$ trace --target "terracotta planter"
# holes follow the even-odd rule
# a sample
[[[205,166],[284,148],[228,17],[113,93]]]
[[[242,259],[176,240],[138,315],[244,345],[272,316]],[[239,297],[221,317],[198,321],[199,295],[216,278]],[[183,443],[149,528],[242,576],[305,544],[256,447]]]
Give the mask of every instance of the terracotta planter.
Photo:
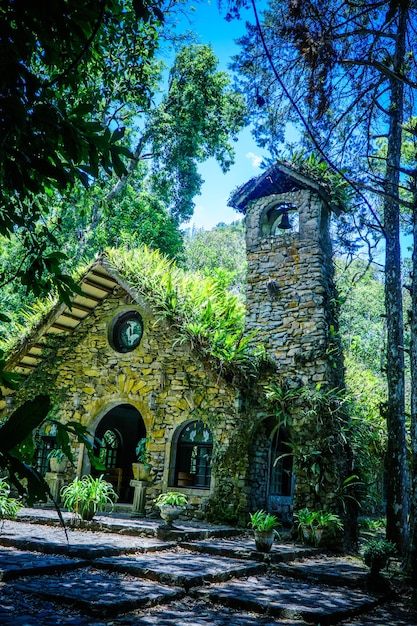
[[[258,531],[254,530],[255,540],[255,545],[257,550],[268,554],[271,550],[274,542],[275,536],[275,530],[269,531]]]

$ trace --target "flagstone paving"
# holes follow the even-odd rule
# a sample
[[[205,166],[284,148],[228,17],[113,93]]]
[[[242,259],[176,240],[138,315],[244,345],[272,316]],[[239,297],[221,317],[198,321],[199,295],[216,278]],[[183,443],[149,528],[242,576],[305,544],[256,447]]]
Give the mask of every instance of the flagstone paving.
[[[192,596],[237,608],[251,610],[280,617],[303,619],[308,622],[324,624],[334,624],[342,619],[370,609],[377,605],[382,599],[359,591],[342,588],[328,588],[308,583],[293,581],[283,577],[266,576],[261,578],[257,577],[251,577],[245,580],[235,580],[201,589],[190,590]]]
[[[71,603],[93,614],[104,615],[116,614],[129,611],[142,606],[149,606],[176,599],[182,598],[185,594],[184,590],[180,588],[164,586],[151,581],[139,580],[131,576],[106,572],[92,568],[68,572],[65,576],[59,575],[43,576],[40,585],[37,579],[26,579],[22,582],[15,582],[11,583],[12,588],[27,593],[34,593],[40,596],[59,602]]]
[[[126,519],[105,520],[108,527],[104,533],[97,524],[89,526],[98,530],[92,533],[88,528],[68,530],[68,542],[62,528],[52,525],[50,512],[44,517],[49,525],[41,525],[42,513],[37,512],[34,525],[26,521],[4,523],[0,533],[0,608],[0,624],[6,626],[154,626],[271,626],[278,623],[287,626],[303,626],[307,624],[350,624],[357,626],[416,626],[417,615],[394,604],[386,605],[384,596],[365,591],[367,571],[359,560],[346,557],[325,557],[290,542],[275,543],[269,556],[254,552],[252,535],[223,538],[227,530],[223,527],[217,535],[216,528],[197,525],[195,534],[189,523],[176,531],[177,542],[157,539],[158,520],[143,520],[144,532],[140,531],[140,520],[132,520],[132,535],[128,534],[130,522]],[[190,536],[203,539],[190,542]]]
[[[0,550],[0,581],[7,581],[24,576],[44,574],[50,573],[57,570],[62,571],[67,570],[71,570],[85,566],[87,561],[73,559],[63,556],[44,555],[32,552],[19,550],[12,548],[6,548],[2,547]]]
[[[266,566],[260,563],[220,557],[207,556],[183,551],[177,552],[170,552],[148,555],[142,555],[112,558],[102,558],[94,562],[95,566],[115,571],[124,572],[134,575],[144,577],[168,584],[181,586],[188,590],[192,587],[211,581],[224,581],[234,577],[242,577],[257,574],[262,574],[266,572]]]
[[[164,550],[176,544],[165,542],[158,539],[124,534],[93,532],[67,529],[67,535],[62,527],[43,526],[38,524],[6,521],[0,536],[0,545],[7,546],[14,546],[24,550],[29,550],[52,554],[62,554],[87,559],[144,551]]]
[[[311,557],[306,560],[295,560],[290,563],[280,563],[273,568],[274,572],[284,575],[313,582],[319,581],[326,584],[353,587],[365,587],[368,575],[368,568],[355,558],[346,556],[342,557],[329,557],[323,556]]]

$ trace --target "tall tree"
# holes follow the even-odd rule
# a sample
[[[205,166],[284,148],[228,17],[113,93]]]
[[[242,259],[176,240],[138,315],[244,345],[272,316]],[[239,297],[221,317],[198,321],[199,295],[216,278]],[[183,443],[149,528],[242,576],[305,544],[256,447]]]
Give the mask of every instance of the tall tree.
[[[385,300],[388,332],[387,347],[387,363],[388,397],[385,409],[389,439],[387,459],[388,479],[387,533],[403,553],[407,544],[407,501],[403,337],[403,318],[401,300],[401,272],[399,228],[400,204],[411,206],[407,200],[401,200],[402,124],[414,112],[414,93],[417,86],[417,67],[414,53],[416,46],[415,29],[416,5],[408,0],[375,1],[323,0],[310,1],[292,0],[285,1],[271,0],[260,24],[249,28],[248,35],[242,41],[242,55],[238,62],[244,88],[248,90],[253,109],[257,136],[262,145],[269,145],[273,156],[279,156],[279,141],[283,139],[286,121],[293,121],[301,130],[303,143],[309,149],[314,149],[336,169],[342,169],[370,210],[367,221],[385,237]],[[378,204],[364,196],[364,192],[374,192],[382,201],[382,214],[377,213]],[[385,139],[385,155],[378,148],[381,138]]]

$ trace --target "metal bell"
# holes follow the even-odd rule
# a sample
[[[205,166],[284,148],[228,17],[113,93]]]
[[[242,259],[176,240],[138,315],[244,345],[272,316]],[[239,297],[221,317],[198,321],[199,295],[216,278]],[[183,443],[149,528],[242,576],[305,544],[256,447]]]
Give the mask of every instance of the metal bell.
[[[287,211],[286,211],[282,213],[282,218],[279,225],[278,226],[279,229],[284,230],[288,230],[292,228]]]

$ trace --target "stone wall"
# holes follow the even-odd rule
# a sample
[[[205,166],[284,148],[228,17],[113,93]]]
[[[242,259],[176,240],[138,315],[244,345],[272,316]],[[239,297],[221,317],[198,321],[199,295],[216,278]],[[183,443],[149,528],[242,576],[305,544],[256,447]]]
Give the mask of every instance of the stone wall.
[[[269,196],[254,203],[247,211],[247,246],[248,268],[246,329],[248,333],[256,329],[256,341],[263,343],[270,355],[274,357],[279,371],[287,376],[301,377],[302,383],[325,383],[333,378],[333,372],[329,369],[328,350],[331,339],[330,328],[337,325],[332,310],[335,293],[332,276],[331,248],[328,233],[328,216],[325,208],[317,196],[308,191],[300,191],[278,196]],[[262,236],[262,217],[271,205],[279,202],[295,205],[299,212],[299,232],[283,231],[275,236]]]

